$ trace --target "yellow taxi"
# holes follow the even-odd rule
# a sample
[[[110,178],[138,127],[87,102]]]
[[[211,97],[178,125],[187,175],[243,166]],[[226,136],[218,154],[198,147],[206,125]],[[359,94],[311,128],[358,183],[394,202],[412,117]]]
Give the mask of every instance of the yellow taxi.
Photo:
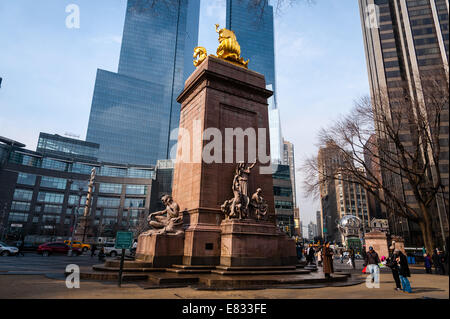
[[[72,247],[80,249],[82,252],[86,252],[86,251],[91,249],[91,245],[82,243],[83,242],[77,241],[73,241]],[[64,243],[70,246],[71,245],[71,241],[69,240],[65,240]]]

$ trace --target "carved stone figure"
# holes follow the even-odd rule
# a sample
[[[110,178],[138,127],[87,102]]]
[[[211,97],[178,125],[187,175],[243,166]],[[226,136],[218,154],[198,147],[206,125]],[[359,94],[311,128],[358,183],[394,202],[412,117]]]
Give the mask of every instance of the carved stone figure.
[[[257,164],[255,163],[247,167],[246,168],[246,164],[241,162],[242,163],[239,163],[237,167],[236,174],[238,176],[239,184],[239,189],[242,194],[248,196],[248,179],[251,172],[251,169]]]
[[[162,211],[151,213],[148,217],[149,225],[154,228],[144,233],[144,235],[161,234],[165,234],[165,233],[178,235],[179,234],[184,233],[183,226],[183,217],[180,211],[179,205],[173,201],[173,198],[169,195],[164,195],[161,200],[166,207],[166,209]],[[153,216],[155,220],[151,220]]]
[[[224,202],[221,206],[221,211],[225,214],[228,219],[235,218],[244,219],[249,217],[249,211],[250,199],[248,195],[248,179],[252,169],[256,163],[253,164],[247,167],[247,163],[239,163],[236,168],[236,172],[232,184],[233,198]],[[255,204],[258,209],[258,215],[264,216],[267,209],[267,204],[264,209],[264,205],[263,199],[258,197]],[[261,189],[257,189],[259,190],[259,196],[261,195]]]
[[[250,203],[251,207],[252,207],[253,213],[257,220],[260,220],[265,218],[267,214],[268,206],[263,197],[262,196],[262,190],[263,189],[259,188],[257,190],[252,196]]]

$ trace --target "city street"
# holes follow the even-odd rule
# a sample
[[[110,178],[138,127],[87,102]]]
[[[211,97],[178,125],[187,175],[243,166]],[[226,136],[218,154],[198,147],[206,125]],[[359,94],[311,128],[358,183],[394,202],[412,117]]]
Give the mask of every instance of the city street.
[[[63,275],[65,268],[68,264],[78,264],[81,270],[89,270],[91,265],[99,263],[97,257],[91,258],[89,254],[77,257],[57,256],[43,257],[33,253],[26,253],[25,257],[4,257],[0,259],[0,298],[104,298],[148,298],[153,299],[170,298],[180,299],[217,298],[224,299],[285,298],[289,299],[320,298],[358,299],[362,298],[387,299],[407,298],[411,299],[434,298],[449,299],[449,277],[425,273],[421,267],[411,267],[411,285],[414,293],[408,294],[394,290],[395,285],[389,269],[382,269],[380,287],[369,289],[364,283],[352,286],[342,287],[328,287],[312,289],[272,289],[258,290],[210,291],[198,290],[191,288],[145,289],[137,283],[129,282],[123,284],[119,289],[116,282],[86,281],[82,280],[79,289],[67,289]],[[349,271],[357,275],[361,274],[362,260],[357,260],[357,269],[353,271],[350,266],[335,260],[335,269]]]
[[[0,257],[0,274],[44,274],[42,275],[51,274],[63,274],[67,265],[71,264],[75,264],[79,266],[81,270],[90,269],[92,265],[99,263],[97,256],[91,258],[89,253],[78,256],[69,257],[67,256],[58,256],[52,255],[45,257],[33,252],[25,252],[23,256],[16,256]]]

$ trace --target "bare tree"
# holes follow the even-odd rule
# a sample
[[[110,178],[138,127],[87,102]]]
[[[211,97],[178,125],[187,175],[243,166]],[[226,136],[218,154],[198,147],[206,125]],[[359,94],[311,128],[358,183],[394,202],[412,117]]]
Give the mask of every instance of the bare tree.
[[[448,146],[448,111],[449,101],[448,82],[443,77],[432,75],[422,78],[422,101],[412,101],[408,94],[397,94],[394,102],[392,92],[380,94],[381,98],[373,102],[368,96],[355,101],[355,107],[348,114],[333,122],[332,126],[321,130],[318,135],[318,145],[334,152],[342,161],[332,169],[324,170],[322,161],[315,156],[306,159],[302,168],[306,177],[304,184],[305,191],[310,194],[318,195],[322,183],[339,179],[358,183],[379,201],[389,214],[394,214],[415,222],[420,226],[424,244],[428,252],[434,251],[435,245],[433,238],[432,223],[437,206],[441,203],[446,211],[443,218],[448,218],[448,189],[443,185],[441,170],[445,164],[444,172],[448,170],[448,150],[446,154],[447,162],[439,161],[446,158],[441,152],[442,142]],[[378,169],[374,169],[368,165],[367,157],[371,157]],[[400,189],[403,182],[405,193]],[[406,87],[401,92],[408,92]]]

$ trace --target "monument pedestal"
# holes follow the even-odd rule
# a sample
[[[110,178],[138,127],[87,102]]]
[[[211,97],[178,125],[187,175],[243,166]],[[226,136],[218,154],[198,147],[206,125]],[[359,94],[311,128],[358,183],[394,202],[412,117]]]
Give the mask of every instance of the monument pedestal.
[[[182,262],[184,246],[184,234],[177,235],[169,234],[157,234],[147,235],[141,234],[138,239],[138,244],[136,252],[136,260],[151,263],[153,267],[157,268],[162,267],[169,267],[174,264],[179,264]]]
[[[188,227],[185,231],[185,239],[184,248],[183,265],[218,265],[220,260],[220,223],[222,219],[222,214],[220,210],[204,209],[200,208],[188,211]]]
[[[374,250],[378,253],[380,260],[382,256],[388,257],[389,253],[386,233],[377,231],[373,231],[365,234],[365,239],[366,251],[368,251],[369,247],[372,246]]]
[[[297,260],[295,242],[282,232],[272,222],[265,222],[248,219],[243,220],[229,219],[221,222],[221,253],[220,262],[221,266],[239,267],[246,266],[282,266],[297,265]]]

